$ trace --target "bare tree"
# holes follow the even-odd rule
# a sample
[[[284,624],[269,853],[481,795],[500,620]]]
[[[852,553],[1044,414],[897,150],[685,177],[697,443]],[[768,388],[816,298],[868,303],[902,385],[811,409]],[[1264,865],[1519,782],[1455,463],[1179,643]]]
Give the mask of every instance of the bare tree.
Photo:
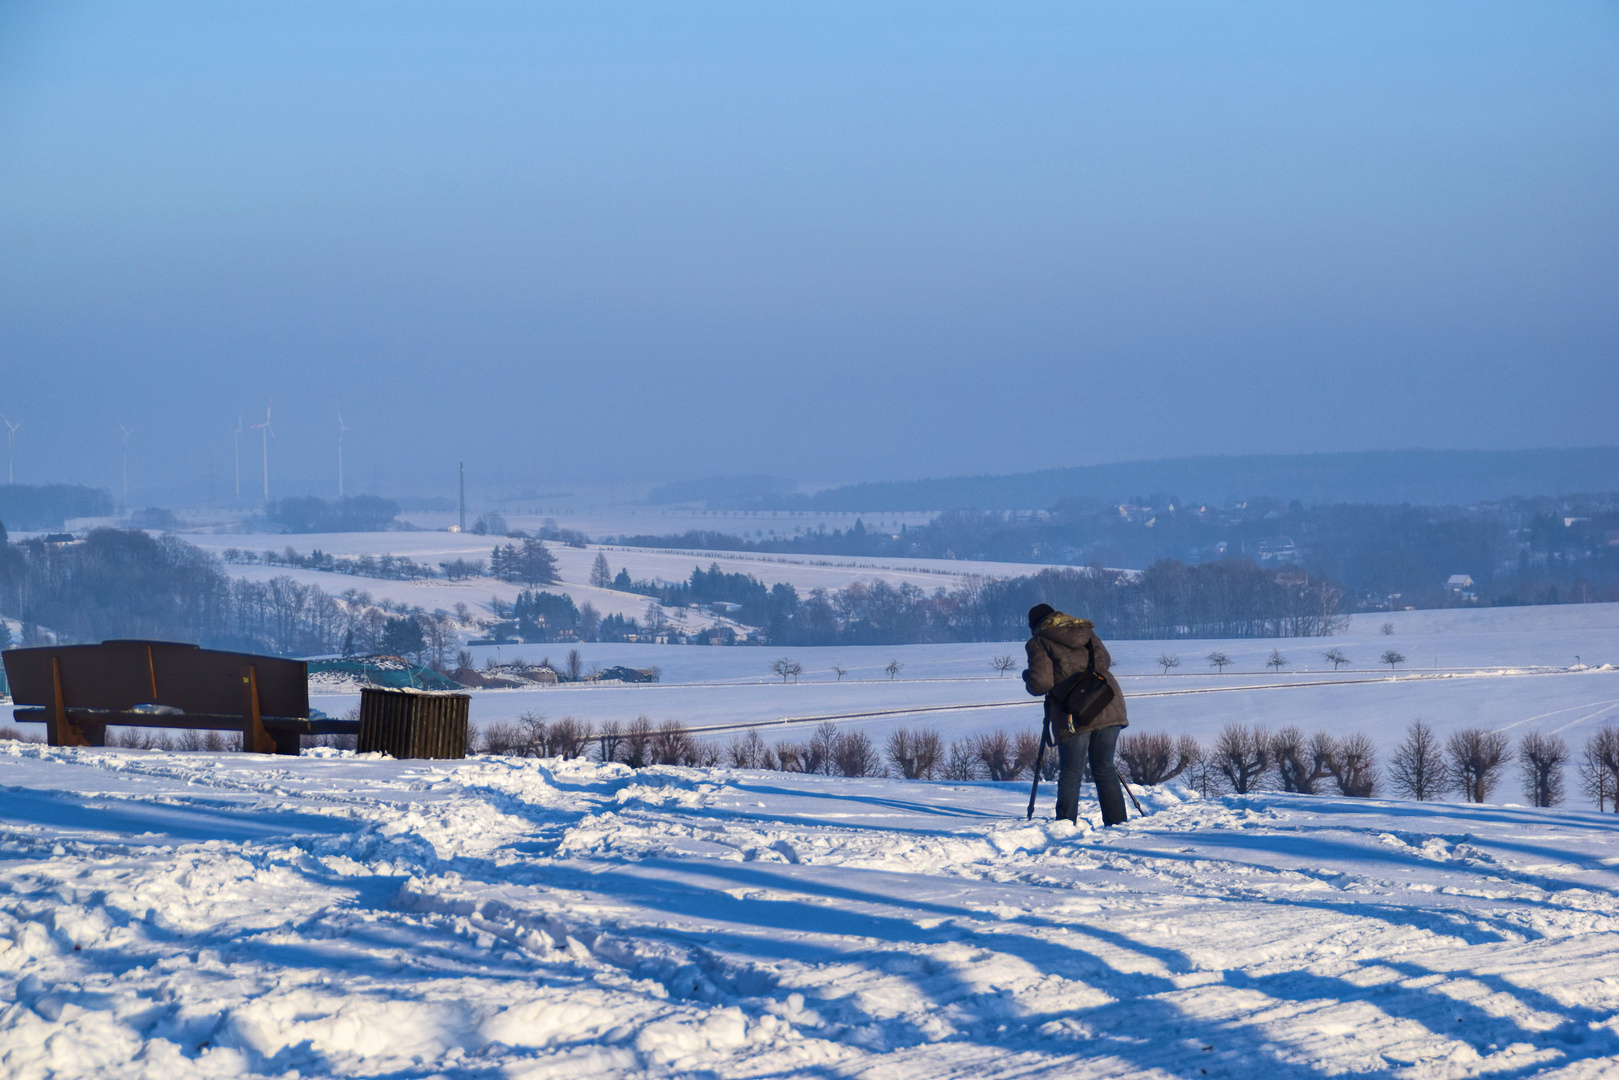
[[[1163,674],[1167,675],[1172,668],[1177,668],[1181,665],[1178,656],[1165,653],[1161,653],[1156,662],[1160,665],[1163,670]]]
[[[483,752],[492,755],[515,755],[521,743],[521,737],[515,725],[508,723],[498,722],[484,727],[478,731],[478,741]]]
[[[604,552],[599,551],[592,565],[588,578],[589,586],[606,589],[611,587],[613,576]]]
[[[798,676],[804,671],[802,665],[788,657],[782,657],[772,662],[770,666],[772,672],[781,676],[784,684],[790,676],[795,684]]]
[[[1407,798],[1418,800],[1431,800],[1443,793],[1450,786],[1437,737],[1428,725],[1417,718],[1408,728],[1406,738],[1397,746],[1389,767],[1389,779],[1396,792]]]
[[[622,745],[623,753],[622,762],[633,768],[640,769],[652,763],[650,751],[653,738],[653,727],[648,717],[641,715],[627,725],[624,732]]]
[[[667,619],[662,605],[657,600],[650,600],[647,605],[643,617],[643,628],[650,634],[662,633],[667,627]]]
[[[1125,735],[1118,742],[1117,756],[1124,766],[1130,782],[1139,785],[1155,785],[1163,783],[1181,774],[1201,756],[1201,748],[1193,737],[1184,734],[1175,739],[1164,733]]]
[[[685,727],[677,721],[669,720],[658,727],[652,738],[652,753],[656,764],[694,766],[700,764],[699,747]]]
[[[944,766],[943,775],[946,780],[965,781],[976,779],[979,775],[979,763],[974,739],[958,739],[951,743]]]
[[[610,720],[603,724],[598,737],[598,759],[603,763],[617,761],[619,751],[624,739],[624,726],[620,721]]]
[[[1453,731],[1445,743],[1452,786],[1460,790],[1467,802],[1484,803],[1498,779],[1501,769],[1513,756],[1506,733],[1473,728]]]
[[[991,781],[1014,780],[1021,769],[1015,769],[1011,738],[1003,728],[995,731],[978,735],[973,741],[976,756]]]
[[[834,665],[830,670],[834,672],[837,681],[841,681],[841,680],[847,672],[845,668],[839,665]]]
[[[1340,793],[1349,797],[1369,798],[1376,792],[1378,781],[1374,742],[1364,734],[1355,734],[1335,741],[1330,767]]]
[[[526,711],[519,716],[516,722],[519,743],[514,753],[527,757],[536,757],[545,756],[547,749],[547,734],[548,724],[544,714],[530,711]]]
[[[1289,666],[1290,661],[1277,650],[1273,648],[1270,656],[1265,665],[1268,668],[1274,669],[1278,674],[1283,667]]]
[[[1016,662],[1011,655],[1002,655],[992,658],[991,665],[993,669],[997,671],[1000,677],[1004,677],[1005,673],[1016,666]]]
[[[1619,813],[1619,730],[1610,725],[1601,729],[1589,737],[1583,748],[1579,769],[1584,792],[1598,804],[1599,812],[1605,810],[1608,801],[1612,801],[1615,811]]]
[[[1208,654],[1206,658],[1210,666],[1215,666],[1219,673],[1223,673],[1224,667],[1232,664],[1233,662],[1229,656],[1222,651],[1215,651]]]
[[[778,742],[774,750],[777,766],[783,772],[804,772],[809,771],[804,766],[806,756],[804,748],[800,745],[786,740]]]
[[[731,767],[756,769],[769,767],[765,764],[770,752],[756,728],[749,728],[745,734],[732,742],[726,750]]]
[[[817,726],[807,745],[804,760],[803,771],[811,773],[823,773],[831,775],[836,765],[836,749],[838,734],[837,726],[828,720]]]
[[[1272,769],[1271,740],[1262,728],[1233,723],[1227,725],[1217,737],[1211,756],[1212,763],[1233,793],[1244,794],[1256,790]]]
[[[1039,757],[1041,732],[1023,728],[1015,734],[1012,741],[1013,776],[1022,776],[1027,771],[1032,771]]]
[[[862,730],[857,729],[840,733],[834,743],[833,756],[837,772],[846,777],[874,776],[882,773],[881,759],[868,735]]]
[[[885,669],[891,680],[895,679],[904,665],[896,659],[889,662]]]
[[[1562,802],[1564,798],[1564,769],[1569,757],[1569,751],[1566,742],[1557,736],[1533,732],[1521,738],[1518,754],[1524,794],[1535,807],[1550,807]]]
[[[1214,757],[1212,753],[1204,751],[1190,763],[1183,774],[1185,783],[1205,798],[1218,793],[1223,779],[1214,762]]]
[[[577,648],[573,648],[568,651],[565,660],[565,673],[570,681],[578,681],[582,678],[583,667],[582,656]]]
[[[579,634],[583,640],[594,640],[598,634],[601,618],[600,614],[593,604],[586,602],[579,606]]]
[[[1394,649],[1390,649],[1383,652],[1380,657],[1380,662],[1389,665],[1392,671],[1400,664],[1406,662],[1406,657],[1401,653]]]
[[[587,721],[580,721],[570,716],[566,716],[551,724],[547,732],[546,747],[547,756],[556,756],[566,758],[577,758],[585,756],[594,732],[591,724]]]
[[[1394,624],[1391,622],[1383,622],[1380,627],[1380,633],[1385,636],[1391,636],[1394,632]]]
[[[1271,736],[1270,752],[1275,763],[1282,789],[1288,792],[1316,794],[1321,782],[1332,776],[1332,761],[1337,747],[1329,734],[1318,733],[1307,741],[1298,727],[1289,725]]]
[[[1342,666],[1351,662],[1347,656],[1340,648],[1335,647],[1322,653],[1323,658],[1332,664],[1335,671]]]
[[[888,758],[893,767],[906,779],[934,779],[941,765],[944,754],[941,736],[937,730],[930,729],[916,730],[898,728],[890,734],[886,748]]]

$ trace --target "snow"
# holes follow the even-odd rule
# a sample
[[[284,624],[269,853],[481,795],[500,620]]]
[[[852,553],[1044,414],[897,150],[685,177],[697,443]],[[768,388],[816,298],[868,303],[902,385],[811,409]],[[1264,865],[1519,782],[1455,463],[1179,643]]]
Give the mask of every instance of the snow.
[[[0,742],[0,1067],[8,1077],[390,1076],[446,1077],[867,1075],[900,1078],[1035,1076],[1606,1076],[1619,1066],[1619,954],[1613,949],[1619,839],[1612,817],[1570,810],[1264,795],[1205,801],[1180,788],[1137,789],[1148,815],[1102,830],[1088,798],[1079,825],[1023,819],[1023,785],[950,784],[493,758],[419,763],[317,750],[298,757],[49,748]]]

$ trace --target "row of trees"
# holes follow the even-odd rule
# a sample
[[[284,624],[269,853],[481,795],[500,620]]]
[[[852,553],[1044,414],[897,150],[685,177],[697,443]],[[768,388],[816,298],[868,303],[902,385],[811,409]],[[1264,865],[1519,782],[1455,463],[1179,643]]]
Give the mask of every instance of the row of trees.
[[[1515,760],[1524,799],[1536,807],[1562,804],[1570,749],[1562,738],[1535,731],[1522,736],[1515,748],[1506,733],[1473,728],[1456,730],[1442,740],[1421,720],[1413,722],[1381,771],[1372,739],[1360,733],[1339,738],[1320,731],[1308,736],[1292,725],[1273,733],[1249,725],[1229,724],[1207,748],[1190,735],[1124,734],[1117,745],[1121,773],[1131,784],[1154,786],[1179,778],[1206,796],[1274,791],[1369,798],[1386,786],[1400,797],[1428,801],[1453,793],[1474,804],[1488,801]],[[997,730],[947,742],[936,728],[896,728],[880,748],[865,731],[823,722],[802,742],[785,739],[768,744],[757,729],[749,729],[726,744],[699,738],[676,720],[656,725],[644,714],[629,722],[610,721],[599,728],[570,716],[553,721],[528,711],[513,722],[494,723],[475,734],[474,746],[485,753],[536,757],[593,758],[641,768],[652,765],[749,768],[853,777],[884,776],[947,781],[1016,781],[1029,777],[1040,757],[1037,732]],[[1580,790],[1602,811],[1619,807],[1619,729],[1609,725],[1587,738],[1576,763]],[[218,733],[127,730],[109,733],[109,745],[180,750],[237,749]],[[1044,780],[1057,777],[1057,754],[1048,752],[1040,766]],[[0,738],[27,739],[15,729],[6,728]]]
[[[1320,652],[1322,658],[1333,665],[1334,672],[1345,665],[1353,665],[1354,661],[1340,648],[1334,647]],[[1222,673],[1225,667],[1235,663],[1227,653],[1217,650],[1211,652],[1204,658],[1209,666]],[[1265,664],[1266,668],[1279,672],[1283,669],[1292,666],[1292,661],[1277,649],[1273,649]],[[1378,662],[1394,670],[1407,659],[1404,654],[1394,649],[1387,649],[1379,655]],[[1165,652],[1160,654],[1156,662],[1166,674],[1182,665],[1178,655]]]
[[[1475,804],[1488,801],[1515,762],[1523,796],[1533,806],[1554,806],[1565,800],[1565,772],[1572,753],[1563,738],[1540,732],[1525,733],[1515,745],[1505,732],[1471,728],[1458,729],[1441,739],[1429,725],[1417,719],[1393,748],[1386,768],[1379,768],[1375,744],[1365,734],[1336,737],[1320,732],[1307,736],[1291,725],[1274,733],[1241,724],[1227,725],[1207,749],[1186,735],[1174,740],[1163,734],[1127,735],[1121,738],[1119,756],[1134,783],[1155,784],[1180,776],[1205,794],[1244,793],[1268,789],[1307,794],[1326,792],[1368,798],[1386,786],[1396,796],[1424,801],[1454,794]],[[1619,802],[1619,729],[1607,727],[1587,738],[1577,763],[1581,791],[1602,810]]]
[[[221,555],[227,564],[283,566],[391,580],[422,580],[441,576],[448,580],[463,580],[489,573],[499,579],[528,585],[549,584],[558,581],[556,562],[542,541],[532,538],[523,538],[517,542],[495,547],[489,560],[461,558],[440,562],[437,571],[406,556],[380,555],[337,556],[315,549],[305,556],[289,546],[282,552],[267,550],[260,552],[229,547]]]
[[[1524,797],[1534,806],[1555,806],[1565,800],[1566,768],[1572,757],[1570,747],[1561,737],[1536,731],[1524,734],[1515,748],[1505,732],[1470,729],[1455,730],[1442,743],[1429,726],[1419,720],[1413,723],[1392,756],[1388,775],[1395,791],[1409,798],[1430,799],[1451,791],[1472,802],[1485,802],[1515,761]],[[1608,725],[1586,738],[1576,762],[1580,791],[1603,811],[1611,804],[1619,811],[1619,730]]]
[[[404,556],[384,555],[335,556],[315,549],[305,556],[289,546],[281,553],[266,549],[263,553],[228,547],[220,556],[227,564],[278,566],[314,570],[387,580],[423,580],[437,576],[432,568]],[[454,577],[445,568],[452,564],[440,563],[446,577]],[[477,564],[481,573],[481,559]]]
[[[1022,577],[970,579],[954,589],[939,588],[929,593],[908,582],[857,581],[839,591],[817,589],[803,597],[787,582],[768,587],[750,575],[696,567],[686,582],[632,581],[624,570],[609,579],[605,558],[599,556],[589,580],[595,585],[640,593],[668,606],[721,602],[739,605],[735,619],[761,629],[760,639],[773,645],[841,645],[1010,640],[1026,635],[1026,610],[1040,602],[1093,619],[1104,638],[1291,637],[1328,635],[1343,626],[1342,590],[1330,582],[1313,580],[1294,569],[1264,569],[1251,563],[1230,561],[1191,566],[1163,561],[1140,573],[1088,568],[1053,569]]]
[[[1155,785],[1179,778],[1206,796],[1273,791],[1369,798],[1386,786],[1401,797],[1428,801],[1451,793],[1471,802],[1487,802],[1515,759],[1525,800],[1538,807],[1562,803],[1569,750],[1562,738],[1537,732],[1523,735],[1515,749],[1504,732],[1460,728],[1441,741],[1428,725],[1416,720],[1393,751],[1386,770],[1379,767],[1376,744],[1366,735],[1305,734],[1293,725],[1274,732],[1242,724],[1227,725],[1207,748],[1190,735],[1122,734],[1117,748],[1121,772],[1132,784]],[[702,740],[674,720],[656,726],[644,715],[628,723],[610,722],[597,729],[570,716],[553,722],[531,712],[515,722],[486,728],[481,745],[487,752],[535,756],[593,757],[638,767],[659,764],[711,767],[716,765],[855,777],[884,776],[947,781],[1013,781],[1029,777],[1039,756],[1038,732],[997,730],[947,742],[936,728],[896,728],[880,748],[865,731],[823,723],[803,742],[786,739],[768,743],[757,729],[749,729],[726,744]],[[1588,738],[1578,764],[1580,787],[1602,811],[1619,803],[1619,728],[1607,727]],[[1048,752],[1042,764],[1043,777],[1055,779],[1058,755]]]

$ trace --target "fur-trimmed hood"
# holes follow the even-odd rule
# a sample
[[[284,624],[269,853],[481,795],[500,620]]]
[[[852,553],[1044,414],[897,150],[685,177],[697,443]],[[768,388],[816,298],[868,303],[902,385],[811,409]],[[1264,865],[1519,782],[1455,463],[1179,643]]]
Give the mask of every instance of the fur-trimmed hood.
[[[1055,612],[1045,617],[1033,630],[1035,636],[1046,638],[1069,649],[1081,649],[1094,636],[1094,624],[1091,620],[1075,617],[1062,612]]]

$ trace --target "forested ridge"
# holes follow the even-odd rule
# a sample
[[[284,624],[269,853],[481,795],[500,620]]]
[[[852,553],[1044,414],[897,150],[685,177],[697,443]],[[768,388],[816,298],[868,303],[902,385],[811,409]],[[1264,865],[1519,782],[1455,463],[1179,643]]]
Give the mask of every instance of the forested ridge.
[[[1331,633],[1340,620],[1341,588],[1290,569],[1270,570],[1239,560],[1191,566],[1165,560],[1140,573],[1068,567],[1010,579],[970,579],[957,587],[927,592],[907,583],[896,586],[880,580],[801,595],[788,583],[769,586],[750,576],[697,567],[685,583],[633,582],[622,572],[613,585],[647,595],[651,602],[644,620],[607,616],[553,593],[525,592],[515,607],[494,603],[492,629],[532,640],[641,640],[656,636],[674,642],[730,643],[739,639],[734,631],[683,636],[663,620],[664,607],[727,603],[737,624],[757,629],[741,638],[756,644],[883,644],[1016,639],[1026,634],[1025,611],[1039,601],[1091,618],[1104,635],[1122,638],[1305,636]],[[459,605],[456,614],[388,604],[353,588],[337,597],[283,575],[260,583],[229,577],[215,557],[174,536],[104,527],[73,543],[0,541],[0,613],[22,623],[24,644],[46,641],[42,627],[61,641],[148,638],[194,641],[207,646],[299,655],[345,652],[406,651],[441,664],[463,630],[478,629],[480,617]]]

